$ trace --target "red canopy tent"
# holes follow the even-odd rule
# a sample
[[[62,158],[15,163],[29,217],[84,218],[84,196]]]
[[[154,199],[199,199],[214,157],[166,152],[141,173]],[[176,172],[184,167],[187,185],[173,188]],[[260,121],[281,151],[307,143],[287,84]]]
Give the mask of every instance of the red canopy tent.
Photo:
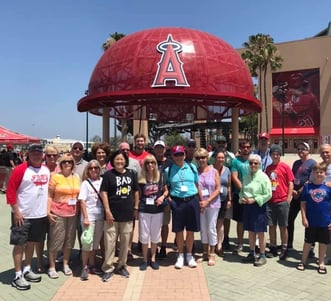
[[[31,136],[26,135],[11,131],[1,126],[0,127],[0,144],[23,144],[40,143],[40,141],[41,139]]]

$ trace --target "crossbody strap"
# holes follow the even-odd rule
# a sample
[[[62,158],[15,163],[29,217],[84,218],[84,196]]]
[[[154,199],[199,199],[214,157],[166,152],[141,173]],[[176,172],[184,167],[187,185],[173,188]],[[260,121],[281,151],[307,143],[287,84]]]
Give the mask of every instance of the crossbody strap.
[[[98,196],[98,197],[102,204],[102,202],[103,202],[101,197],[99,193],[95,187],[88,178],[87,181],[91,186]]]

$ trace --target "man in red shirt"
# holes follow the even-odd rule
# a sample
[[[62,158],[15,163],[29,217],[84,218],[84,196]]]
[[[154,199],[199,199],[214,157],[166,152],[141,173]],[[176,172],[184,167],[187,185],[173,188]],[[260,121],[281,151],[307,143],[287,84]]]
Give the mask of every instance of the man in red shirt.
[[[139,163],[141,167],[143,162],[143,161],[148,154],[149,156],[149,154],[146,150],[145,152],[146,137],[144,134],[140,133],[139,133],[134,136],[134,149],[129,153],[129,157],[136,159]]]
[[[288,230],[287,232],[289,210],[292,197],[294,176],[290,167],[290,166],[285,163],[280,161],[280,159],[282,152],[281,146],[275,144],[270,147],[270,155],[273,163],[266,168],[266,173],[270,179],[272,187],[272,198],[267,204],[267,215],[269,228],[270,244],[270,252],[266,255],[269,257],[273,257],[277,256],[277,244],[276,237],[277,239],[276,231],[277,225],[279,226],[282,249],[279,258],[281,260],[286,260],[287,254]]]

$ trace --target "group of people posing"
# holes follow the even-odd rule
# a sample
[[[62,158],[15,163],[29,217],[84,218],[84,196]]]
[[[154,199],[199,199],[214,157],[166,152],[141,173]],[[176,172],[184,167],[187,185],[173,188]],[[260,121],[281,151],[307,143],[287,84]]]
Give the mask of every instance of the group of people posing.
[[[296,268],[303,271],[313,243],[320,242],[318,273],[326,274],[324,259],[330,236],[331,221],[330,210],[331,188],[327,185],[329,180],[326,175],[331,176],[331,145],[321,145],[322,164],[309,158],[309,145],[304,142],[298,144],[299,160],[295,161],[292,168],[280,160],[282,151],[279,145],[268,146],[268,133],[259,134],[259,149],[252,153],[249,141],[241,141],[239,153],[235,155],[227,150],[227,139],[223,136],[218,136],[214,150],[210,152],[203,148],[197,148],[195,140],[189,140],[184,148],[181,144],[170,148],[170,157],[166,156],[166,144],[161,140],[155,141],[152,154],[145,150],[146,138],[142,133],[134,136],[134,149],[130,150],[129,144],[123,141],[113,153],[108,143],[95,143],[92,148],[93,159],[88,162],[83,160],[84,146],[80,141],[73,143],[70,152],[60,156],[56,147],[48,146],[44,150],[41,145],[33,144],[29,147],[27,160],[14,169],[9,179],[6,194],[8,203],[12,208],[12,220],[10,243],[14,246],[13,255],[15,275],[11,285],[20,290],[30,289],[30,282],[39,282],[44,268],[43,261],[44,243],[46,239],[48,259],[47,275],[54,280],[59,277],[55,260],[60,252],[63,256],[62,272],[68,276],[73,274],[70,265],[71,251],[75,244],[77,233],[82,262],[81,279],[86,281],[91,273],[102,273],[102,281],[107,282],[115,273],[128,278],[127,261],[132,255],[131,250],[135,220],[139,221],[139,242],[142,252],[142,261],[139,268],[142,272],[150,266],[154,270],[159,269],[158,259],[166,258],[170,219],[178,253],[174,268],[181,269],[186,265],[192,268],[196,267],[198,262],[206,261],[209,266],[215,266],[216,255],[222,256],[229,245],[229,228],[231,219],[237,222],[237,239],[236,254],[242,252],[244,231],[249,233],[249,254],[243,258],[244,262],[260,266],[266,264],[266,257],[278,256],[276,229],[279,225],[281,242],[280,259],[284,261],[293,245],[294,220],[301,209],[302,224],[306,229],[302,260]],[[201,258],[196,258],[194,251],[194,232],[200,232],[203,251]],[[95,257],[97,249],[101,252],[103,263],[99,272]],[[32,271],[31,266],[34,249],[37,254],[37,273]],[[269,251],[266,253],[266,238],[267,226],[269,226]],[[115,264],[115,252],[118,251],[118,260]]]

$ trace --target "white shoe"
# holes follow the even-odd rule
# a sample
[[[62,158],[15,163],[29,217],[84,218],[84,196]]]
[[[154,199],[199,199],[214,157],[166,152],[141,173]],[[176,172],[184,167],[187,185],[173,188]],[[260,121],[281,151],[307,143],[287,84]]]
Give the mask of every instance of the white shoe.
[[[193,268],[197,267],[197,264],[193,256],[191,255],[187,255],[187,263],[189,267]]]
[[[183,254],[179,254],[181,255],[178,255],[177,260],[175,266],[176,269],[182,269],[184,265],[184,258]]]

